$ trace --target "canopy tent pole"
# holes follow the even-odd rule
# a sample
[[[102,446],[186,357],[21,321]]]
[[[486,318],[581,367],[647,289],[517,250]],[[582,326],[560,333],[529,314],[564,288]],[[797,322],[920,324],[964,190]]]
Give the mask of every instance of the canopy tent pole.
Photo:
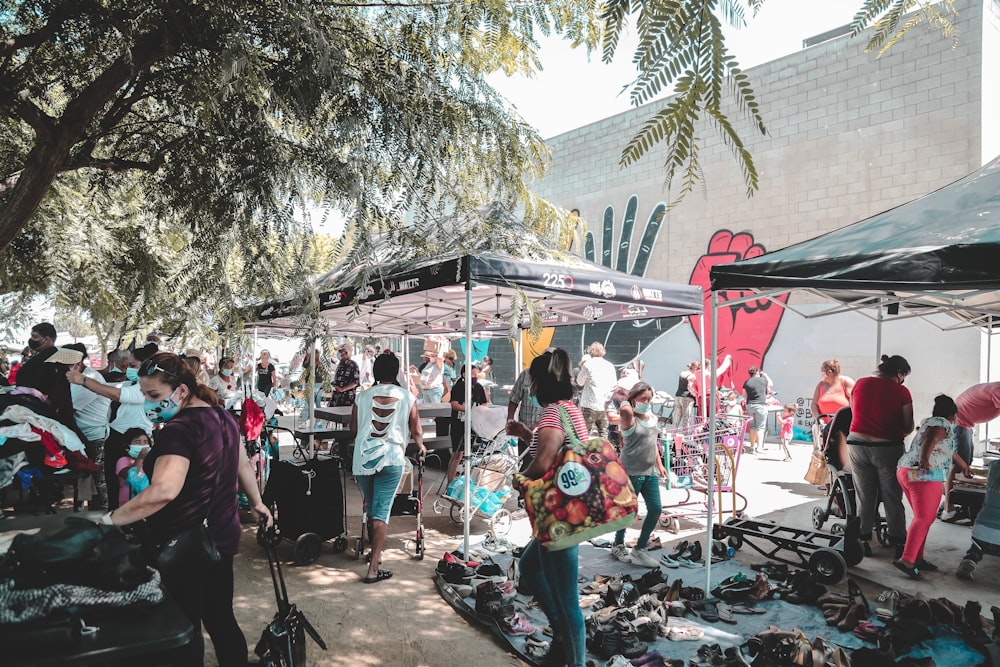
[[[876,366],[881,363],[882,351],[882,339],[884,315],[883,304],[880,299],[877,309],[877,316],[876,321],[877,325],[876,342]]]
[[[310,362],[309,371],[306,375],[307,383],[307,428],[309,433],[306,448],[306,459],[310,458],[313,453],[314,445],[315,415],[315,389],[316,369],[315,340],[309,339],[309,345],[307,351],[308,358]]]
[[[472,384],[471,380],[472,358],[472,282],[470,278],[466,284],[465,335],[466,339],[464,403],[465,411],[465,419],[463,423],[464,437],[464,494],[465,502],[463,514],[463,558],[469,558],[470,527],[472,510],[471,481],[471,423],[470,412],[472,405]]]
[[[986,382],[990,382],[991,378],[992,339],[993,335],[992,314],[988,318],[988,322],[986,366]],[[989,422],[984,423],[984,433],[985,443],[984,451],[988,450],[990,445],[989,434]],[[975,438],[973,443],[975,446]]]
[[[707,487],[706,522],[706,537],[703,551],[705,562],[705,584],[704,588],[706,592],[711,590],[711,568],[713,517],[714,510],[713,506],[715,481],[715,450],[717,399],[717,393],[715,389],[717,381],[717,374],[716,363],[711,364],[710,380],[712,389],[709,393],[708,418],[709,422]],[[711,291],[711,341],[712,359],[718,359],[718,292]]]
[[[702,359],[698,359],[701,377],[698,382],[701,395],[699,405],[699,410],[704,411],[707,404],[706,398],[707,394],[704,379],[704,370],[703,366],[707,359],[706,345],[704,325],[704,312],[702,312],[699,322],[699,353]]]

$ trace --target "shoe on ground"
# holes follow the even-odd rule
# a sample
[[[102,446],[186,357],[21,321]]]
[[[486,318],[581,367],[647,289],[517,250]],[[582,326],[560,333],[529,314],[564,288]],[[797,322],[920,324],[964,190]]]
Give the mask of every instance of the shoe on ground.
[[[939,517],[941,520],[946,522],[954,520],[958,513],[957,510],[942,509],[940,512]]]
[[[957,569],[956,576],[961,579],[972,581],[975,579],[974,574],[976,567],[976,563],[968,559],[963,559]]]
[[[669,568],[675,569],[679,567],[679,563],[675,559],[671,558],[668,554],[663,554],[659,560],[659,564]]]
[[[611,552],[612,557],[623,563],[632,563],[628,549],[622,544],[612,545]]]
[[[631,552],[628,557],[633,564],[640,565],[646,567],[650,567],[659,568],[660,561],[649,554],[649,552],[645,549],[636,547]]]
[[[682,625],[670,627],[667,634],[667,639],[674,641],[696,641],[704,637],[704,632],[700,627],[689,625]]]
[[[506,634],[515,635],[530,635],[537,629],[533,625],[527,622],[520,614],[515,613],[511,615],[503,617],[500,623],[501,628]]]
[[[633,663],[627,658],[623,655],[618,654],[613,656],[605,663],[605,667],[633,667]]]

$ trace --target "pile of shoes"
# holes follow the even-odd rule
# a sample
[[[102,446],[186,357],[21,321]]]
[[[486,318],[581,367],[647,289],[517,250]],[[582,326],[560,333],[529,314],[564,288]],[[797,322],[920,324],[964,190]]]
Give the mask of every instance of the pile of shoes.
[[[840,632],[853,632],[862,639],[868,639],[871,624],[860,625],[869,618],[871,611],[869,604],[860,587],[853,579],[848,579],[848,592],[847,596],[834,592],[828,592],[818,598],[816,602],[821,606],[828,625],[837,627]]]
[[[502,569],[488,557],[482,561],[468,560],[463,559],[460,553],[448,552],[438,562],[436,572],[448,583],[458,587],[471,585],[472,581],[477,578],[483,579],[488,578],[502,581],[506,579]],[[459,591],[463,593],[463,597],[470,597],[471,589],[467,590],[463,588]]]
[[[814,604],[828,589],[818,581],[816,573],[811,570],[793,570],[782,564],[767,563],[750,565],[752,569],[766,576],[769,588],[767,599],[777,598],[793,604]]]
[[[822,637],[816,637],[811,643],[801,630],[784,631],[772,625],[766,630],[751,637],[739,648],[743,650],[734,653],[731,662],[706,663],[724,665],[748,665],[774,667],[785,665],[811,665],[815,667],[852,667],[852,661],[844,649],[830,643]]]

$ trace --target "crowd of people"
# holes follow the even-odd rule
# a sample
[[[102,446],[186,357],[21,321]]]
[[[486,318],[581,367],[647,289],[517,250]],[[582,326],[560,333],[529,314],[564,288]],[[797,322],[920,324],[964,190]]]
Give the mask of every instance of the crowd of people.
[[[246,665],[246,640],[232,614],[233,558],[239,547],[238,491],[246,494],[254,518],[269,524],[274,520],[262,500],[232,413],[226,409],[241,394],[244,375],[235,357],[221,357],[215,374],[207,374],[197,349],[166,353],[152,340],[142,347],[109,353],[105,370],[90,368],[86,346],[76,343],[57,345],[55,328],[47,322],[35,325],[22,358],[15,365],[0,359],[0,382],[43,396],[53,417],[78,434],[97,470],[93,477],[92,508],[102,509],[101,524],[145,525],[144,550],[152,563],[167,541],[206,524],[222,558],[208,567],[161,572],[163,584],[196,628],[203,622],[222,665]],[[880,504],[884,508],[887,539],[896,550],[894,565],[910,578],[937,567],[923,558],[927,536],[943,502],[941,518],[952,518],[947,489],[956,474],[970,475],[973,426],[1000,417],[1000,382],[975,385],[955,398],[936,396],[930,416],[915,426],[912,399],[904,383],[912,369],[901,356],[884,356],[873,374],[855,381],[845,376],[837,359],[824,360],[810,406],[819,423],[848,408],[851,422],[839,460],[855,481],[861,538],[868,551]],[[661,417],[653,412],[655,389],[641,378],[642,364],[631,364],[618,373],[600,342],[593,342],[576,365],[561,348],[549,348],[516,377],[508,402],[506,432],[520,441],[526,480],[545,476],[566,440],[614,438],[630,484],[646,505],[646,516],[633,549],[626,548],[623,529],[615,534],[610,555],[618,560],[656,568],[659,562],[648,553],[648,542],[662,510],[660,486],[669,473],[664,465]],[[365,500],[373,553],[363,583],[377,583],[393,576],[381,560],[394,495],[404,470],[406,446],[412,441],[426,454],[416,404],[450,402],[453,456],[448,467],[449,481],[456,473],[464,446],[466,382],[471,382],[472,406],[488,404],[492,359],[473,365],[470,378],[453,350],[425,351],[422,365],[404,373],[397,355],[369,344],[355,359],[347,346],[338,347],[336,364],[328,364],[318,352],[305,356],[303,378],[334,405],[353,407],[349,425],[356,438],[353,471]],[[532,541],[521,556],[521,591],[535,595],[554,628],[553,650],[569,664],[582,664],[584,632],[577,598],[577,556],[575,548],[551,552]],[[719,407],[728,416],[747,415],[749,452],[761,447],[773,382],[759,367],[750,367],[738,393],[730,358],[723,356],[715,361]],[[971,545],[956,574],[970,579],[983,555],[1000,553],[1000,467],[990,471],[986,501],[973,531]],[[703,412],[712,364],[694,361],[680,371],[671,428],[686,428]],[[275,363],[265,349],[250,374],[256,390],[267,397],[278,385]],[[786,460],[797,406],[782,407],[779,434]],[[175,664],[200,664],[203,649],[197,632],[196,641],[171,658]],[[905,525],[904,498],[911,507],[912,521]],[[917,428],[908,450],[905,439]]]

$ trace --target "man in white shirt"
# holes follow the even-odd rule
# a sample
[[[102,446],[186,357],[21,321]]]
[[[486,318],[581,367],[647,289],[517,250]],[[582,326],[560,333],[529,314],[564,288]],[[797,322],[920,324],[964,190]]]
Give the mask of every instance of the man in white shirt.
[[[374,384],[373,369],[373,364],[376,352],[374,346],[370,344],[366,345],[361,355],[353,359],[359,368],[360,382],[362,389],[368,389]]]
[[[86,454],[98,467],[98,472],[92,476],[96,500],[92,499],[89,509],[93,511],[106,511],[108,503],[108,490],[104,470],[104,452],[107,439],[110,431],[109,420],[111,399],[86,390],[81,386],[71,384],[70,389],[76,423],[86,440]],[[88,355],[85,345],[81,343],[73,343],[62,346],[65,348],[79,350],[84,358],[78,363],[71,365],[70,368],[83,374],[89,381],[100,384],[107,384],[103,376],[97,371],[85,364]]]
[[[607,401],[618,379],[614,366],[604,358],[606,351],[604,346],[599,342],[593,342],[587,349],[587,355],[581,363],[581,368],[576,378],[576,382],[582,389],[579,404],[591,434],[596,430],[599,437],[608,438]]]

